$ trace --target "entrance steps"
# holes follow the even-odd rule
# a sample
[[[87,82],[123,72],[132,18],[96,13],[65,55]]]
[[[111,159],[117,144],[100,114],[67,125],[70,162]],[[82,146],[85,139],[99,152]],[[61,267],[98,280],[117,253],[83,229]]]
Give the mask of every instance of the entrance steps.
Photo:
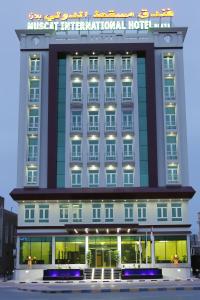
[[[121,269],[117,268],[88,268],[84,270],[84,276],[86,280],[110,280],[121,279]]]

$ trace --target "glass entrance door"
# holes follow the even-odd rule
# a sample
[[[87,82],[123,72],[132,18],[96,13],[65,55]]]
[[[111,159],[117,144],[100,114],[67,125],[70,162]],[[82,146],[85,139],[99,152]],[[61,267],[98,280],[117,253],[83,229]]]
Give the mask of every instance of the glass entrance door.
[[[91,267],[100,268],[104,268],[115,267],[116,265],[115,255],[117,250],[117,237],[113,236],[96,236],[94,237],[89,237],[89,250],[91,253]]]

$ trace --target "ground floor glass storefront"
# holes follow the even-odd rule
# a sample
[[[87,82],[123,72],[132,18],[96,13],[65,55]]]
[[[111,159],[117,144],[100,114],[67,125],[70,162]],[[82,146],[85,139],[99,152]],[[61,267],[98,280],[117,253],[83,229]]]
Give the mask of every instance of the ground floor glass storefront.
[[[114,267],[119,264],[145,264],[154,262],[157,263],[172,263],[174,256],[177,256],[179,263],[188,263],[188,253],[187,236],[167,236],[155,235],[154,239],[152,240],[149,235],[113,236],[108,235],[104,236],[73,236],[39,237],[22,237],[19,239],[20,245],[19,264],[27,264],[29,255],[32,258],[33,264],[73,264],[88,264],[92,267]]]

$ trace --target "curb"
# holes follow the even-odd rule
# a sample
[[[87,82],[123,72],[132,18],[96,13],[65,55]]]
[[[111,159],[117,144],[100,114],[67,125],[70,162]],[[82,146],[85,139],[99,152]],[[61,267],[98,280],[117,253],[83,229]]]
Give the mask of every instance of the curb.
[[[200,286],[195,286],[197,287],[168,287],[148,288],[128,288],[122,289],[124,288],[118,289],[92,289],[72,290],[44,290],[34,289],[22,288],[18,288],[16,289],[22,291],[35,292],[46,293],[55,294],[60,293],[64,294],[79,293],[102,293],[119,292],[123,293],[134,292],[142,292],[169,291],[200,291]]]

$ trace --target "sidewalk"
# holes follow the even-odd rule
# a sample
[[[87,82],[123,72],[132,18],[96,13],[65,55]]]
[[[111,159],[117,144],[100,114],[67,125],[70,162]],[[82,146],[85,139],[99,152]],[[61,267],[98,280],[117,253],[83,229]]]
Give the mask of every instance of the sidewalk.
[[[23,282],[9,281],[0,283],[0,287],[5,287],[14,288],[23,291],[35,292],[46,293],[98,293],[121,292],[140,292],[157,291],[190,290],[200,290],[200,280],[195,278],[185,280],[150,280],[146,280],[112,281],[79,281],[75,282],[71,281],[51,281]]]

